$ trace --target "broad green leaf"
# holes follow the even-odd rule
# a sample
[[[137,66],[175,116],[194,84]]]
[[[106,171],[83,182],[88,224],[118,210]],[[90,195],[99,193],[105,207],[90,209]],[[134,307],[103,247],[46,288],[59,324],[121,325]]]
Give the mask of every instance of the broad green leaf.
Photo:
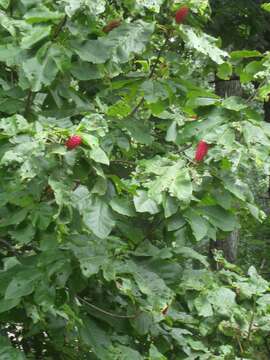
[[[115,353],[117,358],[124,360],[143,360],[143,358],[138,351],[135,350],[129,347],[121,345],[119,345],[118,347],[117,345],[116,351]]]
[[[68,16],[70,16],[70,17],[74,15],[76,11],[82,8],[88,8],[88,9],[92,15],[97,15],[103,13],[105,9],[106,4],[105,0],[94,1],[88,0],[64,0],[64,3],[66,3],[65,10]]]
[[[95,197],[89,207],[83,210],[83,220],[86,226],[98,237],[102,239],[107,237],[110,233],[114,227],[115,223],[114,219],[107,203],[103,200],[97,197]]]
[[[160,7],[164,2],[164,0],[136,0],[135,2],[140,6],[146,7],[147,8],[158,13],[160,9]]]
[[[37,271],[32,271],[35,269],[30,269],[32,270],[26,270],[19,272],[16,276],[9,284],[6,290],[5,295],[5,300],[11,299],[11,300],[23,297],[32,293],[34,289],[36,283],[40,280],[41,276],[41,274]]]
[[[8,311],[17,306],[20,302],[20,298],[18,297],[19,298],[9,299],[4,299],[0,300],[0,314]],[[1,348],[0,350],[0,355],[1,353]],[[0,343],[1,345],[1,341]]]
[[[5,9],[7,9],[10,3],[10,0],[0,0],[0,6]]]
[[[2,118],[0,121],[0,129],[2,130],[2,134],[8,135],[9,136],[13,136],[21,132],[26,132],[30,127],[26,119],[22,116],[18,114],[17,114],[7,118]]]
[[[211,303],[206,295],[199,296],[201,297],[196,298],[194,304],[199,315],[200,316],[207,318],[208,317],[213,316],[213,311]]]
[[[232,96],[227,98],[222,102],[222,106],[227,109],[236,111],[240,111],[248,107],[247,106],[247,105],[242,98],[234,96]]]
[[[15,239],[15,241],[21,244],[26,244],[30,243],[33,239],[35,234],[35,230],[33,226],[30,224],[28,224],[25,228],[13,231],[10,231],[10,234],[13,239]]]
[[[137,212],[147,212],[151,214],[155,214],[159,212],[159,209],[155,201],[150,198],[149,197],[147,191],[142,190],[138,190],[136,195],[134,197],[134,204]]]
[[[41,26],[39,27],[33,27],[30,33],[23,37],[21,44],[22,49],[29,49],[42,40],[50,35],[51,29],[51,27],[50,26],[46,27]]]
[[[11,345],[9,340],[7,336],[6,338],[0,335],[0,354],[1,360],[26,360],[26,358],[24,354],[19,350],[16,349]]]
[[[175,178],[169,188],[169,191],[171,195],[176,197],[177,198],[181,201],[185,202],[189,202],[191,200],[193,189],[189,172],[186,168],[182,168],[184,169],[179,169],[175,175]]]
[[[168,195],[164,195],[163,201],[162,204],[164,209],[165,217],[166,218],[168,218],[175,214],[177,212],[179,204],[177,199],[173,198],[172,197]]]
[[[58,72],[58,69],[53,59],[49,52],[43,60],[39,60],[38,58],[34,57],[27,60],[22,64],[22,66],[25,76],[31,85],[32,86],[32,90],[36,92],[41,90],[43,86],[49,86],[55,78]]]
[[[232,74],[232,66],[229,62],[225,62],[218,67],[217,75],[220,79],[225,80],[229,80]]]
[[[149,355],[149,360],[167,360],[167,358],[160,353],[156,347],[152,344],[151,345]]]
[[[153,141],[153,137],[151,134],[151,130],[148,125],[149,124],[144,124],[144,123],[135,119],[131,119],[129,120],[125,120],[123,123],[123,127],[127,129],[133,138],[138,142],[143,144],[150,145]]]
[[[80,44],[73,42],[72,45],[81,60],[97,64],[102,64],[109,60],[111,60],[117,63],[124,63],[130,60],[134,55],[142,52],[147,44],[154,29],[152,24],[139,20],[138,20],[132,23],[124,23],[105,37],[95,40],[89,40],[84,43]]]
[[[115,197],[110,201],[110,205],[113,210],[118,213],[122,215],[128,216],[132,217],[136,215],[136,213],[133,207],[133,204],[128,201],[128,199],[123,198],[119,197]]]
[[[235,301],[236,295],[233,291],[228,288],[222,287],[221,287],[217,289],[208,294],[208,298],[212,305],[214,309],[216,309],[220,314],[224,315],[228,315],[232,314],[233,310],[237,305]]]
[[[238,226],[238,222],[236,216],[232,213],[218,206],[207,206],[209,207],[204,207],[200,209],[201,214],[202,214],[207,217],[210,223],[223,231],[231,231],[235,230]]]
[[[262,55],[259,51],[255,50],[242,50],[238,51],[234,51],[230,53],[232,60],[238,60],[244,58],[250,58],[257,57],[261,57]]]
[[[190,208],[189,210],[185,211],[184,216],[186,218],[190,225],[193,233],[197,241],[200,241],[207,235],[209,226],[206,220],[199,214],[194,210]]]
[[[217,40],[211,36],[204,33],[197,29],[195,29],[187,25],[182,25],[180,29],[181,35],[185,42],[187,47],[195,50],[205,55],[210,56],[208,57],[216,63],[220,64],[224,63],[226,58],[229,56],[228,53],[218,48],[216,44]]]
[[[111,354],[112,344],[111,339],[108,333],[103,329],[92,319],[87,318],[83,318],[82,323],[79,327],[79,333],[83,343],[91,348],[91,350],[99,359],[103,359],[107,357],[109,351]]]
[[[110,162],[104,150],[99,147],[95,147],[91,150],[90,151],[90,156],[95,162],[100,163],[107,165],[109,165]]]
[[[186,223],[185,219],[181,216],[181,215],[177,214],[171,217],[167,220],[167,225],[168,231],[173,231],[178,230],[178,229],[183,227]]]
[[[268,12],[270,12],[270,4],[268,3],[264,3],[262,4],[261,5],[262,9]]]
[[[206,260],[206,256],[204,256],[192,249],[193,248],[187,247],[180,247],[176,249],[177,254],[181,254],[184,257],[188,259],[191,259],[199,261],[200,263],[206,267],[210,266],[209,265],[208,261]]]
[[[131,323],[136,332],[140,335],[146,335],[149,331],[151,327],[153,324],[153,318],[151,314],[149,313],[144,312],[144,313],[139,314],[135,319],[131,321]]]
[[[59,12],[51,11],[45,6],[40,5],[37,7],[33,8],[26,13],[24,17],[26,19],[27,23],[32,24],[40,23],[49,22],[61,19],[63,15]]]

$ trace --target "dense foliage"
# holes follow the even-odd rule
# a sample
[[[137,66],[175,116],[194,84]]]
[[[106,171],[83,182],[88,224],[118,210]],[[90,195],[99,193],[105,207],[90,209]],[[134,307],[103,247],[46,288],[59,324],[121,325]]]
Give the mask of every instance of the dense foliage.
[[[160,0],[65,0],[57,2],[52,0],[0,0],[0,113],[0,335],[0,359],[99,359],[104,360],[269,359],[270,284],[251,266],[246,274],[238,267],[227,262],[217,250],[207,258],[204,249],[252,220],[261,222],[266,217],[256,204],[257,197],[247,175],[255,171],[264,180],[270,173],[270,124],[264,121],[262,102],[268,100],[270,55],[253,48],[237,50],[221,49],[220,41],[204,31],[211,15],[207,0],[172,1]],[[228,81],[232,76],[239,77],[244,89],[242,96],[219,97],[215,92],[214,81]],[[260,13],[270,11],[270,4],[263,4]]]

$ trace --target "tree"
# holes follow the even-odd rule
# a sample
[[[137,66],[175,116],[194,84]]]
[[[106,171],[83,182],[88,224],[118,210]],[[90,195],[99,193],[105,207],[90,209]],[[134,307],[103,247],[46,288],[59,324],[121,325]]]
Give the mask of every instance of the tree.
[[[218,40],[203,31],[209,13],[208,3],[203,0],[175,4],[171,1],[106,1],[66,0],[62,2],[21,0],[16,2],[2,0],[0,59],[1,66],[0,175],[0,249],[2,269],[0,273],[0,354],[3,358],[26,359],[152,359],[218,359],[267,358],[268,345],[265,339],[269,331],[269,283],[251,266],[246,276],[235,266],[226,262],[218,251],[213,255],[219,271],[211,271],[209,259],[197,250],[212,240],[225,238],[240,227],[242,218],[261,220],[264,216],[257,206],[245,175],[246,171],[255,168],[266,176],[269,165],[270,130],[258,106],[268,95],[268,55],[252,49],[236,51],[230,54],[218,46]],[[239,96],[219,97],[209,85],[215,74],[222,80],[237,71],[242,82],[249,84],[259,75],[259,87],[247,100]],[[189,5],[189,15],[180,19],[185,23],[175,23],[174,14],[181,5]]]

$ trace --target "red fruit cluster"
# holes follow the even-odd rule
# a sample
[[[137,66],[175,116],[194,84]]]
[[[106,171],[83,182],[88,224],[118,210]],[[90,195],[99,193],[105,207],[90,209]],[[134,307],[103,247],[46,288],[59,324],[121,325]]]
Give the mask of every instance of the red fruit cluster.
[[[209,146],[205,141],[201,140],[197,146],[195,156],[195,160],[199,162],[202,161],[203,161],[204,157],[206,156],[208,152]]]
[[[184,21],[188,15],[189,11],[189,8],[186,6],[182,6],[184,7],[179,8],[176,13],[175,15],[175,19],[176,23],[180,24],[184,22]]]
[[[121,21],[119,20],[113,20],[107,24],[103,29],[103,32],[108,33],[113,30],[113,29],[118,27],[121,23]]]
[[[72,135],[66,142],[66,144],[65,144],[68,149],[71,150],[81,145],[82,141],[82,138],[78,135]]]

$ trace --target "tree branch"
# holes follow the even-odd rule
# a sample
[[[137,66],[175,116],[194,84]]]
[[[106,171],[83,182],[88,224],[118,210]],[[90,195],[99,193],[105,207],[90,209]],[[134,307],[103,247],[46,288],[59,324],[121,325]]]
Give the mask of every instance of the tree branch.
[[[107,310],[102,309],[95,305],[78,296],[76,297],[90,307],[106,315],[117,318],[124,319],[133,319],[137,317],[138,315],[139,314],[129,315],[120,315],[106,311]]]

